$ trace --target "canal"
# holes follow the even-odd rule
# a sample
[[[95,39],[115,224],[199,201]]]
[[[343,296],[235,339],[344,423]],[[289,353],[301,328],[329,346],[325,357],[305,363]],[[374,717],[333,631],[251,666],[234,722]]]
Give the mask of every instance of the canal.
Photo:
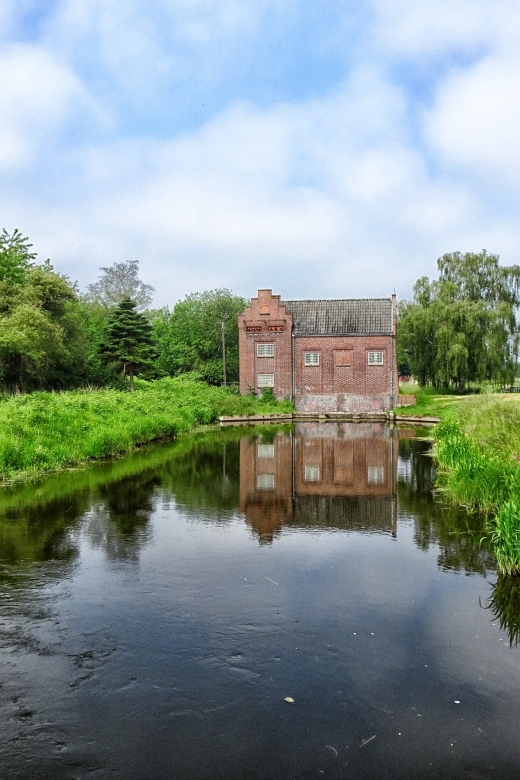
[[[520,597],[516,583],[498,577],[482,519],[445,507],[433,490],[435,473],[427,439],[378,424],[303,423],[283,428],[238,428],[206,431],[83,470],[63,473],[0,491],[0,774],[1,778],[167,780],[285,780],[315,778],[518,778],[520,774]]]

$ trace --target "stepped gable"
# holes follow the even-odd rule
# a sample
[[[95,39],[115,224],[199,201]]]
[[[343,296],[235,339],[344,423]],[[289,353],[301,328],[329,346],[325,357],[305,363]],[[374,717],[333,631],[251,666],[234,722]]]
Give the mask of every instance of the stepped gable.
[[[280,301],[280,305],[285,306],[287,312],[293,315],[293,331],[295,335],[392,335],[393,329],[392,300],[388,298],[346,299]]]

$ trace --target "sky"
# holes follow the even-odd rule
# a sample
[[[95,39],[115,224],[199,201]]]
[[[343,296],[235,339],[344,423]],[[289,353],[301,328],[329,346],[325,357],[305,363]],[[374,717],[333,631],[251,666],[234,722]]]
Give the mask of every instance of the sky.
[[[274,0],[0,0],[0,228],[18,229],[30,238],[41,262],[48,257],[83,290],[99,276],[101,266],[137,258],[143,281],[156,287],[154,306],[172,305],[188,293],[224,287],[247,298],[265,286],[287,299],[333,297],[411,296],[414,280],[423,275],[435,276],[437,257],[452,251],[498,253],[503,264],[520,263],[520,2],[514,0]]]

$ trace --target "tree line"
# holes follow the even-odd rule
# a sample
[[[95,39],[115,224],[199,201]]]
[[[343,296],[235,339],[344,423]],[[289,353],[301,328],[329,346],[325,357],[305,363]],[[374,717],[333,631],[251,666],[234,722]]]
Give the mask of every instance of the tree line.
[[[151,309],[153,288],[140,280],[138,261],[124,262],[101,268],[101,276],[82,293],[67,276],[56,272],[49,260],[39,264],[29,239],[16,230],[10,234],[4,229],[0,237],[0,390],[6,393],[70,389],[83,386],[132,388],[134,374],[154,378],[194,371],[211,384],[220,384],[223,376],[222,330],[224,326],[227,376],[229,382],[238,381],[238,337],[237,314],[246,306],[246,300],[223,289],[191,294],[171,308]]]
[[[500,266],[498,256],[484,251],[480,253],[453,253],[443,255],[437,262],[439,278],[434,280],[422,276],[415,284],[413,301],[401,301],[398,313],[398,359],[403,373],[407,370],[423,385],[465,391],[470,383],[478,384],[488,381],[505,387],[512,385],[518,372],[519,332],[517,317],[520,300],[520,265]]]
[[[194,372],[210,384],[221,384],[224,375],[222,334],[225,340],[226,375],[229,382],[238,382],[238,315],[248,302],[225,289],[193,293],[169,308],[151,309],[153,288],[140,280],[138,260],[118,263],[100,269],[102,274],[82,293],[67,276],[57,273],[49,260],[39,264],[28,239],[17,230],[10,234],[4,229],[0,237],[0,390],[7,393],[92,386],[132,387],[135,374],[150,378]],[[415,284],[413,301],[401,301],[398,308],[398,359],[401,373],[410,373],[423,385],[464,390],[469,384],[489,381],[505,386],[513,384],[517,372],[520,335],[517,316],[520,299],[520,265],[500,266],[498,256],[484,251],[478,254],[454,252],[438,259],[439,279],[419,278]]]

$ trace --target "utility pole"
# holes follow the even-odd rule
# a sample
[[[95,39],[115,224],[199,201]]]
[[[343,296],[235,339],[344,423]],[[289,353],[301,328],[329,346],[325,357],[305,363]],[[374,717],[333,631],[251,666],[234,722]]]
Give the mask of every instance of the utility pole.
[[[222,343],[223,365],[223,385],[225,386],[227,385],[226,370],[226,356],[225,333],[225,322],[223,319],[221,324],[222,336]]]

